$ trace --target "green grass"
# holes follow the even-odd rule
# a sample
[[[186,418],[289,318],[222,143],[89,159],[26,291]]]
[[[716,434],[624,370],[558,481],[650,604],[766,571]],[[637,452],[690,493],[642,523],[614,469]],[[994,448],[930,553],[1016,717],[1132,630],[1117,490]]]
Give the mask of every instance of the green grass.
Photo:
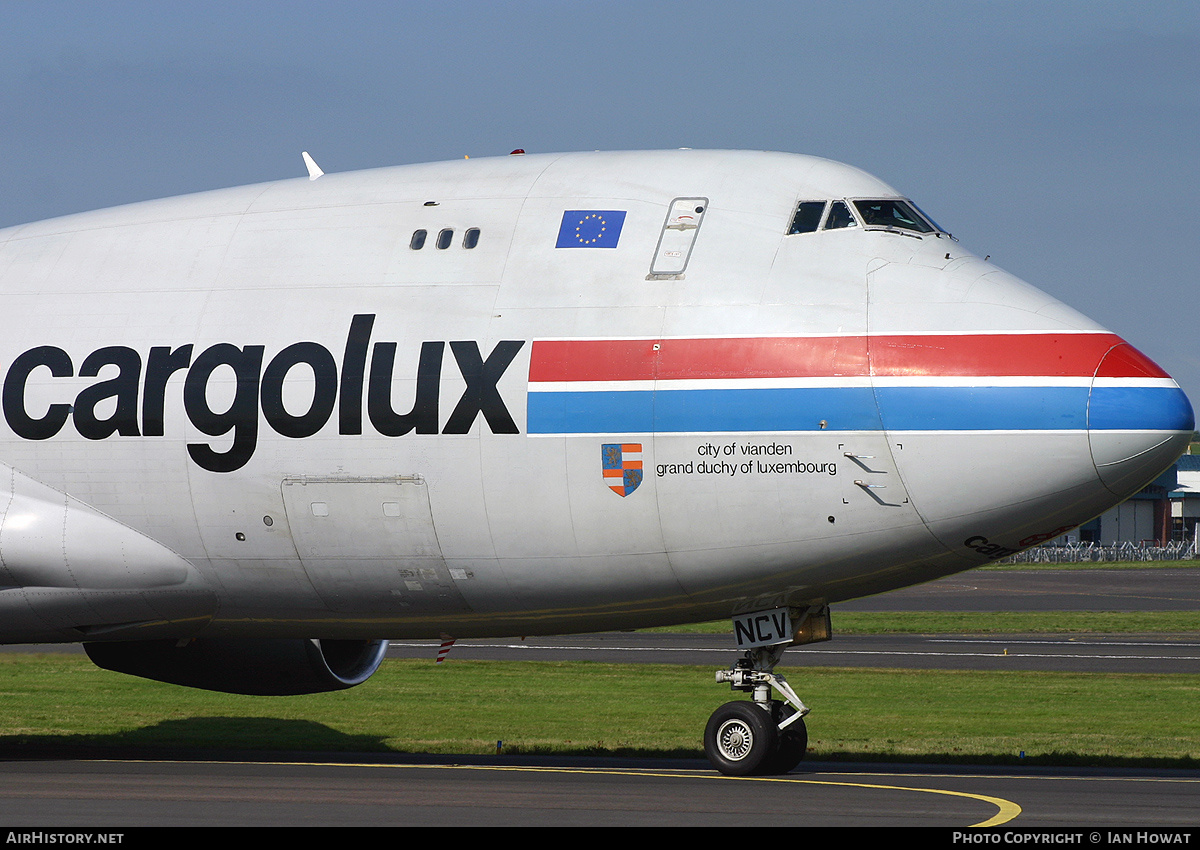
[[[1200,767],[1200,718],[1193,708],[1200,693],[1200,676],[1052,674],[1018,672],[886,671],[839,670],[821,679],[830,692],[821,700],[822,712],[810,722],[811,744],[818,753],[829,748],[831,758],[912,757],[937,761],[1013,762],[1022,751],[1030,762],[1053,764],[1172,764],[1179,767]],[[816,722],[829,714],[826,727]]]
[[[100,670],[81,655],[0,653],[0,756],[14,758],[55,753],[121,754],[133,747],[141,758],[179,748],[211,750],[489,755],[500,749],[507,754],[586,754],[702,758],[701,734],[708,716],[720,703],[743,697],[713,682],[713,667],[577,663],[388,660],[368,683],[348,691],[300,697],[244,697],[176,687]],[[1200,676],[858,669],[782,669],[809,707],[810,759],[1200,767]],[[1200,632],[1200,615],[1194,612],[1122,613],[841,613],[834,607],[834,634],[901,633],[1155,633],[1191,637]],[[1060,565],[1045,568],[1196,568],[1197,561],[1155,563]],[[729,633],[728,620],[672,630]]]
[[[834,634],[1047,634],[1115,633],[1119,634],[1160,633],[1168,634],[1200,633],[1200,612],[876,612],[864,613],[840,611],[835,604],[832,613]],[[993,565],[977,569],[983,570],[1004,570],[1181,569],[1200,568],[1200,559],[1177,561],[1088,563],[1041,565]],[[732,632],[729,620],[723,620],[654,630],[664,632],[719,634]]]
[[[567,663],[388,660],[368,683],[348,691],[300,697],[242,697],[181,688],[102,671],[78,655],[0,655],[0,754],[11,758],[55,752],[118,753],[131,746],[144,758],[177,746],[215,750],[494,755],[499,740],[505,753],[702,757],[700,737],[709,713],[722,702],[741,697],[713,681],[711,667]],[[1200,766],[1200,676],[865,670],[857,669],[782,670],[809,706],[810,759],[948,761],[1009,763]]]
[[[902,612],[839,613],[835,611],[833,618],[834,634],[913,634],[1179,634],[1200,633],[1200,612]]]
[[[1200,558],[1193,559],[1149,561],[1094,561],[1051,563],[996,563],[974,569],[985,571],[1031,571],[1054,570],[1126,570],[1149,569],[1200,569]]]
[[[894,634],[1192,634],[1200,635],[1200,612],[858,612],[840,612],[835,605],[831,616],[835,640],[837,635]],[[700,634],[727,634],[732,632],[729,620],[724,620],[652,630],[654,631]]]

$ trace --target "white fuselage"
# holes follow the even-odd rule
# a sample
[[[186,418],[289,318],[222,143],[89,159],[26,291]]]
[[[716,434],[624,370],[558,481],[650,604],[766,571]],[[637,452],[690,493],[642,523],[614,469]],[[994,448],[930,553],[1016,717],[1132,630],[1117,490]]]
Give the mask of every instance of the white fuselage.
[[[0,358],[4,389],[0,460],[8,469],[0,543],[0,640],[8,642],[198,635],[345,637],[530,634],[688,622],[776,605],[838,602],[966,570],[1063,533],[1134,493],[1173,462],[1195,427],[1186,397],[1159,368],[1089,319],[968,252],[942,231],[872,226],[854,200],[900,197],[868,174],[825,160],[781,153],[681,152],[521,156],[385,169],[231,189],[89,213],[0,231],[0,286],[7,309]],[[845,201],[854,224],[788,234],[799,202]]]

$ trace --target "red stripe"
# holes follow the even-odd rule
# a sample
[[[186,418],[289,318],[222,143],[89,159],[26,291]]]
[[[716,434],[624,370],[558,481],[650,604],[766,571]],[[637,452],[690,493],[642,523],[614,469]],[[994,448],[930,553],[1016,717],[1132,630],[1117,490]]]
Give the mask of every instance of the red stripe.
[[[682,379],[902,376],[1056,376],[1093,377],[1103,358],[1106,377],[1167,377],[1166,372],[1114,334],[982,334],[978,335],[924,335],[707,339],[534,341],[532,348],[529,381],[537,382],[665,380]],[[1104,355],[1119,345],[1110,357]]]
[[[1113,348],[1105,358],[1097,372],[1098,377],[1167,377],[1166,373],[1155,363],[1141,352],[1129,344],[1125,343]]]

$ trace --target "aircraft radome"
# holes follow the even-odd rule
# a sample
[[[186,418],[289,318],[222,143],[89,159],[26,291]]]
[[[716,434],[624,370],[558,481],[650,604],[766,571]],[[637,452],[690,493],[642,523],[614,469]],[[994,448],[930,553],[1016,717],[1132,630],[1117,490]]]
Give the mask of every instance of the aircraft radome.
[[[859,170],[824,159],[782,153],[686,151],[519,155],[324,175],[309,160],[311,176],[78,214],[0,231],[0,290],[3,294],[0,538],[0,642],[81,642],[101,667],[189,686],[245,693],[312,693],[360,684],[377,669],[389,638],[504,636],[637,628],[731,617],[743,657],[717,678],[753,695],[715,711],[704,738],[713,765],[729,774],[787,771],[804,755],[806,706],[773,670],[786,645],[830,638],[829,605],[977,567],[1065,533],[1136,492],[1174,462],[1195,428],[1191,404],[1167,374],[1132,346],[1079,313],[968,251],[898,192]]]

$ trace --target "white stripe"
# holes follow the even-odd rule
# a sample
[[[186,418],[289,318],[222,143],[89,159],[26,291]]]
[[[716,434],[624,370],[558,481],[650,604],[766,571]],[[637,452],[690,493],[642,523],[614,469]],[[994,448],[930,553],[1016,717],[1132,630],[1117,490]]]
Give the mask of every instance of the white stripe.
[[[1068,387],[1085,388],[1092,386],[1107,388],[1123,387],[1177,389],[1179,384],[1169,378],[1132,377],[1128,378],[1095,378],[1076,376],[997,376],[916,376],[745,378],[606,381],[549,381],[528,383],[528,392],[591,392],[624,391],[767,389],[906,387],[986,388],[991,387]]]
[[[816,378],[743,378],[721,379],[680,379],[666,380],[529,382],[528,392],[592,392],[617,391],[692,390],[832,388],[868,388],[872,385],[869,377],[853,378],[820,377]]]
[[[1137,377],[1124,378],[1118,377],[1098,377],[1094,379],[1094,387],[1142,387],[1172,389],[1179,389],[1177,382],[1170,378],[1159,378]]]
[[[710,438],[716,434],[727,435],[742,435],[751,438],[773,436],[813,437],[832,434],[847,435],[877,436],[890,433],[895,436],[975,436],[981,438],[993,438],[997,436],[1064,435],[1088,435],[1088,429],[1021,429],[913,430],[886,429],[882,428],[869,430],[842,430],[836,429],[737,431],[708,430],[702,431],[618,432],[533,432],[525,435],[532,439],[556,438],[561,439],[584,437],[605,439],[612,442],[618,439],[624,440],[659,441],[670,438],[683,437]],[[1153,434],[1176,435],[1176,430],[1106,430],[1100,433],[1138,435]]]
[[[860,338],[920,337],[1003,336],[1046,335],[1071,335],[1118,336],[1104,328],[1088,329],[1076,329],[1049,328],[1039,329],[904,330],[841,330],[829,332],[796,333],[789,330],[756,332],[752,334],[697,334],[670,336],[624,336],[620,337],[604,336],[536,337],[534,342],[555,342],[594,341],[615,342],[638,341],[666,342],[697,339],[740,340],[807,339]]]

